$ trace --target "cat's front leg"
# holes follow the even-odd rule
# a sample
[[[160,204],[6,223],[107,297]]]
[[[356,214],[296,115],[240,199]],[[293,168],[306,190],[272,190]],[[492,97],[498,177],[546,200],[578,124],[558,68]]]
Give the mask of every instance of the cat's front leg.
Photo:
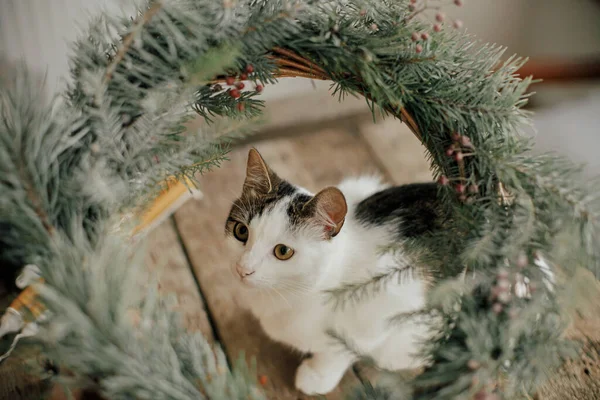
[[[345,351],[340,351],[322,352],[313,354],[313,356],[304,360],[298,368],[296,373],[295,384],[297,389],[308,395],[325,394],[333,390],[340,381],[348,367],[354,362],[354,356]]]

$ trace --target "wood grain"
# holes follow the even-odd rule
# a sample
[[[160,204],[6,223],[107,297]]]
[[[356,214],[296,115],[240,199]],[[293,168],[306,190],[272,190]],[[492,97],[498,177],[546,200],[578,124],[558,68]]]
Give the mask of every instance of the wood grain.
[[[220,340],[230,359],[236,359],[242,350],[248,358],[256,358],[259,375],[266,375],[268,379],[265,389],[269,398],[280,400],[306,398],[292,387],[295,371],[301,359],[301,355],[267,338],[254,318],[236,304],[234,300],[236,283],[228,265],[229,261],[224,255],[224,224],[232,200],[240,193],[245,174],[245,165],[249,145],[231,153],[231,161],[201,178],[201,189],[205,196],[200,202],[188,202],[174,215],[208,306],[214,316]],[[282,138],[255,144],[267,162],[280,176],[314,191],[337,182],[344,177],[362,172],[373,173],[377,168],[360,137],[337,130],[329,130],[291,138]],[[340,386],[345,389],[359,383],[351,370],[345,377]],[[326,399],[342,398],[343,389],[338,389]]]
[[[395,184],[402,184],[418,182],[431,181],[432,176],[426,156],[425,148],[414,135],[405,124],[394,118],[388,118],[375,124],[367,121],[359,126],[360,134],[371,148],[374,157]]]
[[[150,232],[146,238],[147,254],[147,265],[150,273],[155,274],[158,279],[159,289],[162,294],[172,293],[176,296],[178,301],[175,310],[181,313],[188,331],[200,331],[209,341],[214,339],[211,325],[200,294],[192,273],[172,219],[168,219]]]

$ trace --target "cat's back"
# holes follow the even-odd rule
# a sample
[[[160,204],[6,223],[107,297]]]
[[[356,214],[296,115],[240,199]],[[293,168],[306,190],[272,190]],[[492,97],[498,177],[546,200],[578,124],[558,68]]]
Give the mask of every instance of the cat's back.
[[[439,186],[435,183],[414,183],[405,185],[387,187],[365,196],[352,207],[353,217],[360,224],[367,227],[391,226],[396,234],[405,238],[415,237],[438,230],[443,224],[447,217],[438,192]]]

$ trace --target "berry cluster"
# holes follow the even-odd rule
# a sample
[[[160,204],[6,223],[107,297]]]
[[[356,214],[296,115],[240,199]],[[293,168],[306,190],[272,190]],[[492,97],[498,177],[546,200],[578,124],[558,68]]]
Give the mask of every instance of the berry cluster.
[[[429,0],[410,0],[409,9],[412,13],[409,17],[409,20],[420,14],[428,10],[439,10],[441,6],[432,4]],[[435,15],[435,21],[432,27],[433,32],[442,32],[443,24],[446,20],[446,15],[443,13],[438,11]],[[412,32],[411,38],[414,42],[421,41],[427,42],[430,38],[430,34],[427,32]],[[463,22],[458,19],[452,21],[452,26],[456,29],[461,29],[463,26]],[[415,47],[416,53],[421,53],[423,50],[423,45],[419,42]],[[463,0],[454,0],[453,3],[459,7],[464,4]]]
[[[231,97],[235,99],[239,99],[242,95],[241,91],[246,87],[243,81],[247,80],[250,74],[254,73],[254,67],[252,64],[248,64],[245,68],[244,72],[242,72],[236,75],[229,75],[225,77],[225,82],[230,88],[226,91]],[[237,107],[238,111],[243,112],[245,109],[245,105],[243,101],[237,102]],[[223,90],[223,87],[219,84],[215,84],[212,88],[214,92],[219,92]],[[256,84],[254,89],[256,93],[261,93],[264,87],[260,84]]]
[[[445,153],[448,157],[452,157],[456,162],[462,165],[464,157],[473,155],[472,151],[474,148],[468,136],[453,132],[452,137],[453,143],[447,148]],[[475,195],[480,192],[477,184],[473,183],[467,186],[463,183],[464,179],[462,176],[459,180],[460,180],[454,187],[459,196],[459,199],[464,202],[467,202],[473,199],[467,196],[467,194]],[[446,185],[450,184],[450,180],[447,176],[442,176],[438,179],[438,183],[442,185]]]
[[[500,314],[505,308],[511,299],[511,283],[509,279],[509,273],[506,269],[502,269],[498,271],[496,278],[496,283],[492,288],[490,292],[490,298],[493,302],[492,309],[495,314]]]
[[[493,301],[492,310],[498,315],[506,309],[508,315],[511,319],[515,319],[518,313],[516,307],[508,307],[513,295],[518,298],[529,298],[530,294],[536,290],[534,282],[531,282],[522,272],[530,263],[529,256],[522,254],[517,257],[515,264],[518,270],[512,274],[506,269],[500,269],[497,273],[495,283],[490,292],[490,301]]]

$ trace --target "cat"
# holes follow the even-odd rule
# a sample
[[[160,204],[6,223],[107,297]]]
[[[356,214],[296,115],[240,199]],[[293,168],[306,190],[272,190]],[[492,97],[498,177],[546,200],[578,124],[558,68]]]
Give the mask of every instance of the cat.
[[[234,201],[225,225],[225,232],[233,260],[232,271],[243,287],[243,302],[260,322],[263,329],[270,338],[312,356],[303,360],[296,372],[295,387],[307,395],[326,394],[336,387],[346,371],[357,359],[356,351],[348,351],[348,342],[362,354],[369,356],[378,366],[390,370],[421,368],[424,362],[417,354],[418,345],[427,333],[427,327],[421,322],[409,320],[401,325],[390,328],[389,318],[400,313],[417,311],[424,306],[428,283],[426,278],[409,272],[400,282],[393,281],[357,302],[340,307],[328,300],[332,296],[326,292],[349,283],[363,282],[399,263],[396,256],[381,251],[381,247],[434,230],[441,217],[438,205],[438,189],[435,182],[392,187],[383,184],[375,177],[348,178],[336,187],[328,187],[314,194],[283,179],[270,169],[256,149],[251,149],[248,156],[246,176],[240,197]],[[346,343],[332,337],[332,332],[346,339]]]

